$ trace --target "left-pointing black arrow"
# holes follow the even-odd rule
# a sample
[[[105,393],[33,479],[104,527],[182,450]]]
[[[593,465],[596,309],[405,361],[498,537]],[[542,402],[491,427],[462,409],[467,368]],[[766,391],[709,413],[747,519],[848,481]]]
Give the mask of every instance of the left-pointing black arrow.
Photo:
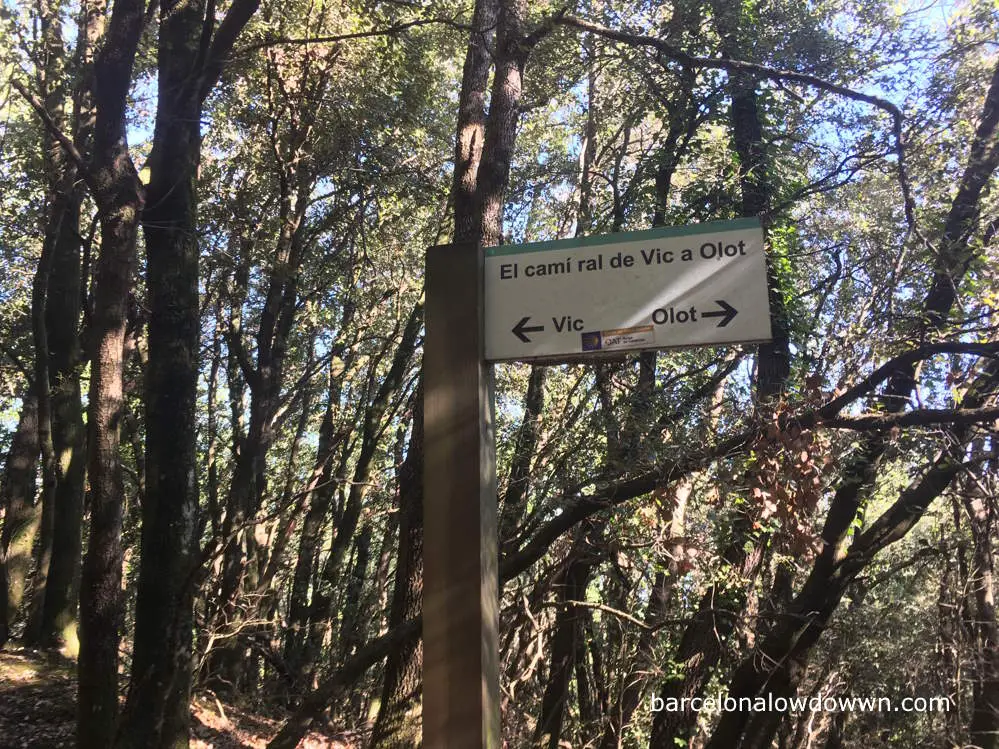
[[[718,327],[724,327],[739,313],[736,309],[723,300],[716,300],[716,303],[722,308],[720,311],[704,312],[700,315],[704,318],[722,317],[717,326]]]
[[[530,319],[530,317],[528,316],[523,318],[513,327],[512,332],[515,335],[524,343],[530,343],[531,339],[524,333],[533,332],[539,332],[544,331],[544,326],[526,326]]]

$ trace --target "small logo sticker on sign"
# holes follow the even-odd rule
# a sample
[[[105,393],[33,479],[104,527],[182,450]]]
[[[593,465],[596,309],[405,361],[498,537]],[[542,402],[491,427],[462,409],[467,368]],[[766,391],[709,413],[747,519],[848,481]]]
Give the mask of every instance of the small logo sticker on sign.
[[[631,348],[654,345],[654,329],[651,325],[601,331],[601,349]]]
[[[595,351],[601,349],[601,333],[598,331],[593,331],[591,332],[585,332],[581,334],[582,346],[582,351]]]

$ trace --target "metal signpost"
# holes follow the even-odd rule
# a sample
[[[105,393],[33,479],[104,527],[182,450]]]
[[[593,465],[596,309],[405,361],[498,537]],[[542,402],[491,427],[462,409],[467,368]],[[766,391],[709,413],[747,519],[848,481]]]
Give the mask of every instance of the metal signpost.
[[[500,749],[499,703],[497,513],[491,360],[579,360],[621,351],[771,340],[763,234],[756,218],[536,244],[487,248],[453,245],[430,248],[426,268],[426,334],[424,348],[424,459],[423,746],[427,749]]]

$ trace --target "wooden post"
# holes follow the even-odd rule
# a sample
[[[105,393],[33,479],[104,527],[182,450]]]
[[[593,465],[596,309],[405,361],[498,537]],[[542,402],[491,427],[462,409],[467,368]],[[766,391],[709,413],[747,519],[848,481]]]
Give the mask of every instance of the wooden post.
[[[497,515],[492,369],[483,359],[483,254],[481,248],[468,245],[449,245],[429,248],[426,266],[426,332],[423,361],[425,396],[423,662],[423,746],[427,749],[500,749],[499,717]]]

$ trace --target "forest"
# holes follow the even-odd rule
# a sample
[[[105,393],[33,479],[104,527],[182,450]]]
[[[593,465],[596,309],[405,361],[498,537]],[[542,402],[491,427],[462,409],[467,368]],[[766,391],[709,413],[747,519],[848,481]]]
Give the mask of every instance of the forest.
[[[422,743],[425,261],[432,246],[483,248],[751,218],[763,228],[771,341],[629,353],[589,360],[495,364],[501,746],[511,749],[999,749],[999,632],[994,569],[999,539],[999,4],[982,0],[1,0],[0,22],[0,746],[159,749],[214,747],[440,749]],[[881,699],[878,708],[830,709],[830,699]],[[701,709],[715,695],[746,699],[738,709]],[[230,728],[207,732],[205,715]]]

